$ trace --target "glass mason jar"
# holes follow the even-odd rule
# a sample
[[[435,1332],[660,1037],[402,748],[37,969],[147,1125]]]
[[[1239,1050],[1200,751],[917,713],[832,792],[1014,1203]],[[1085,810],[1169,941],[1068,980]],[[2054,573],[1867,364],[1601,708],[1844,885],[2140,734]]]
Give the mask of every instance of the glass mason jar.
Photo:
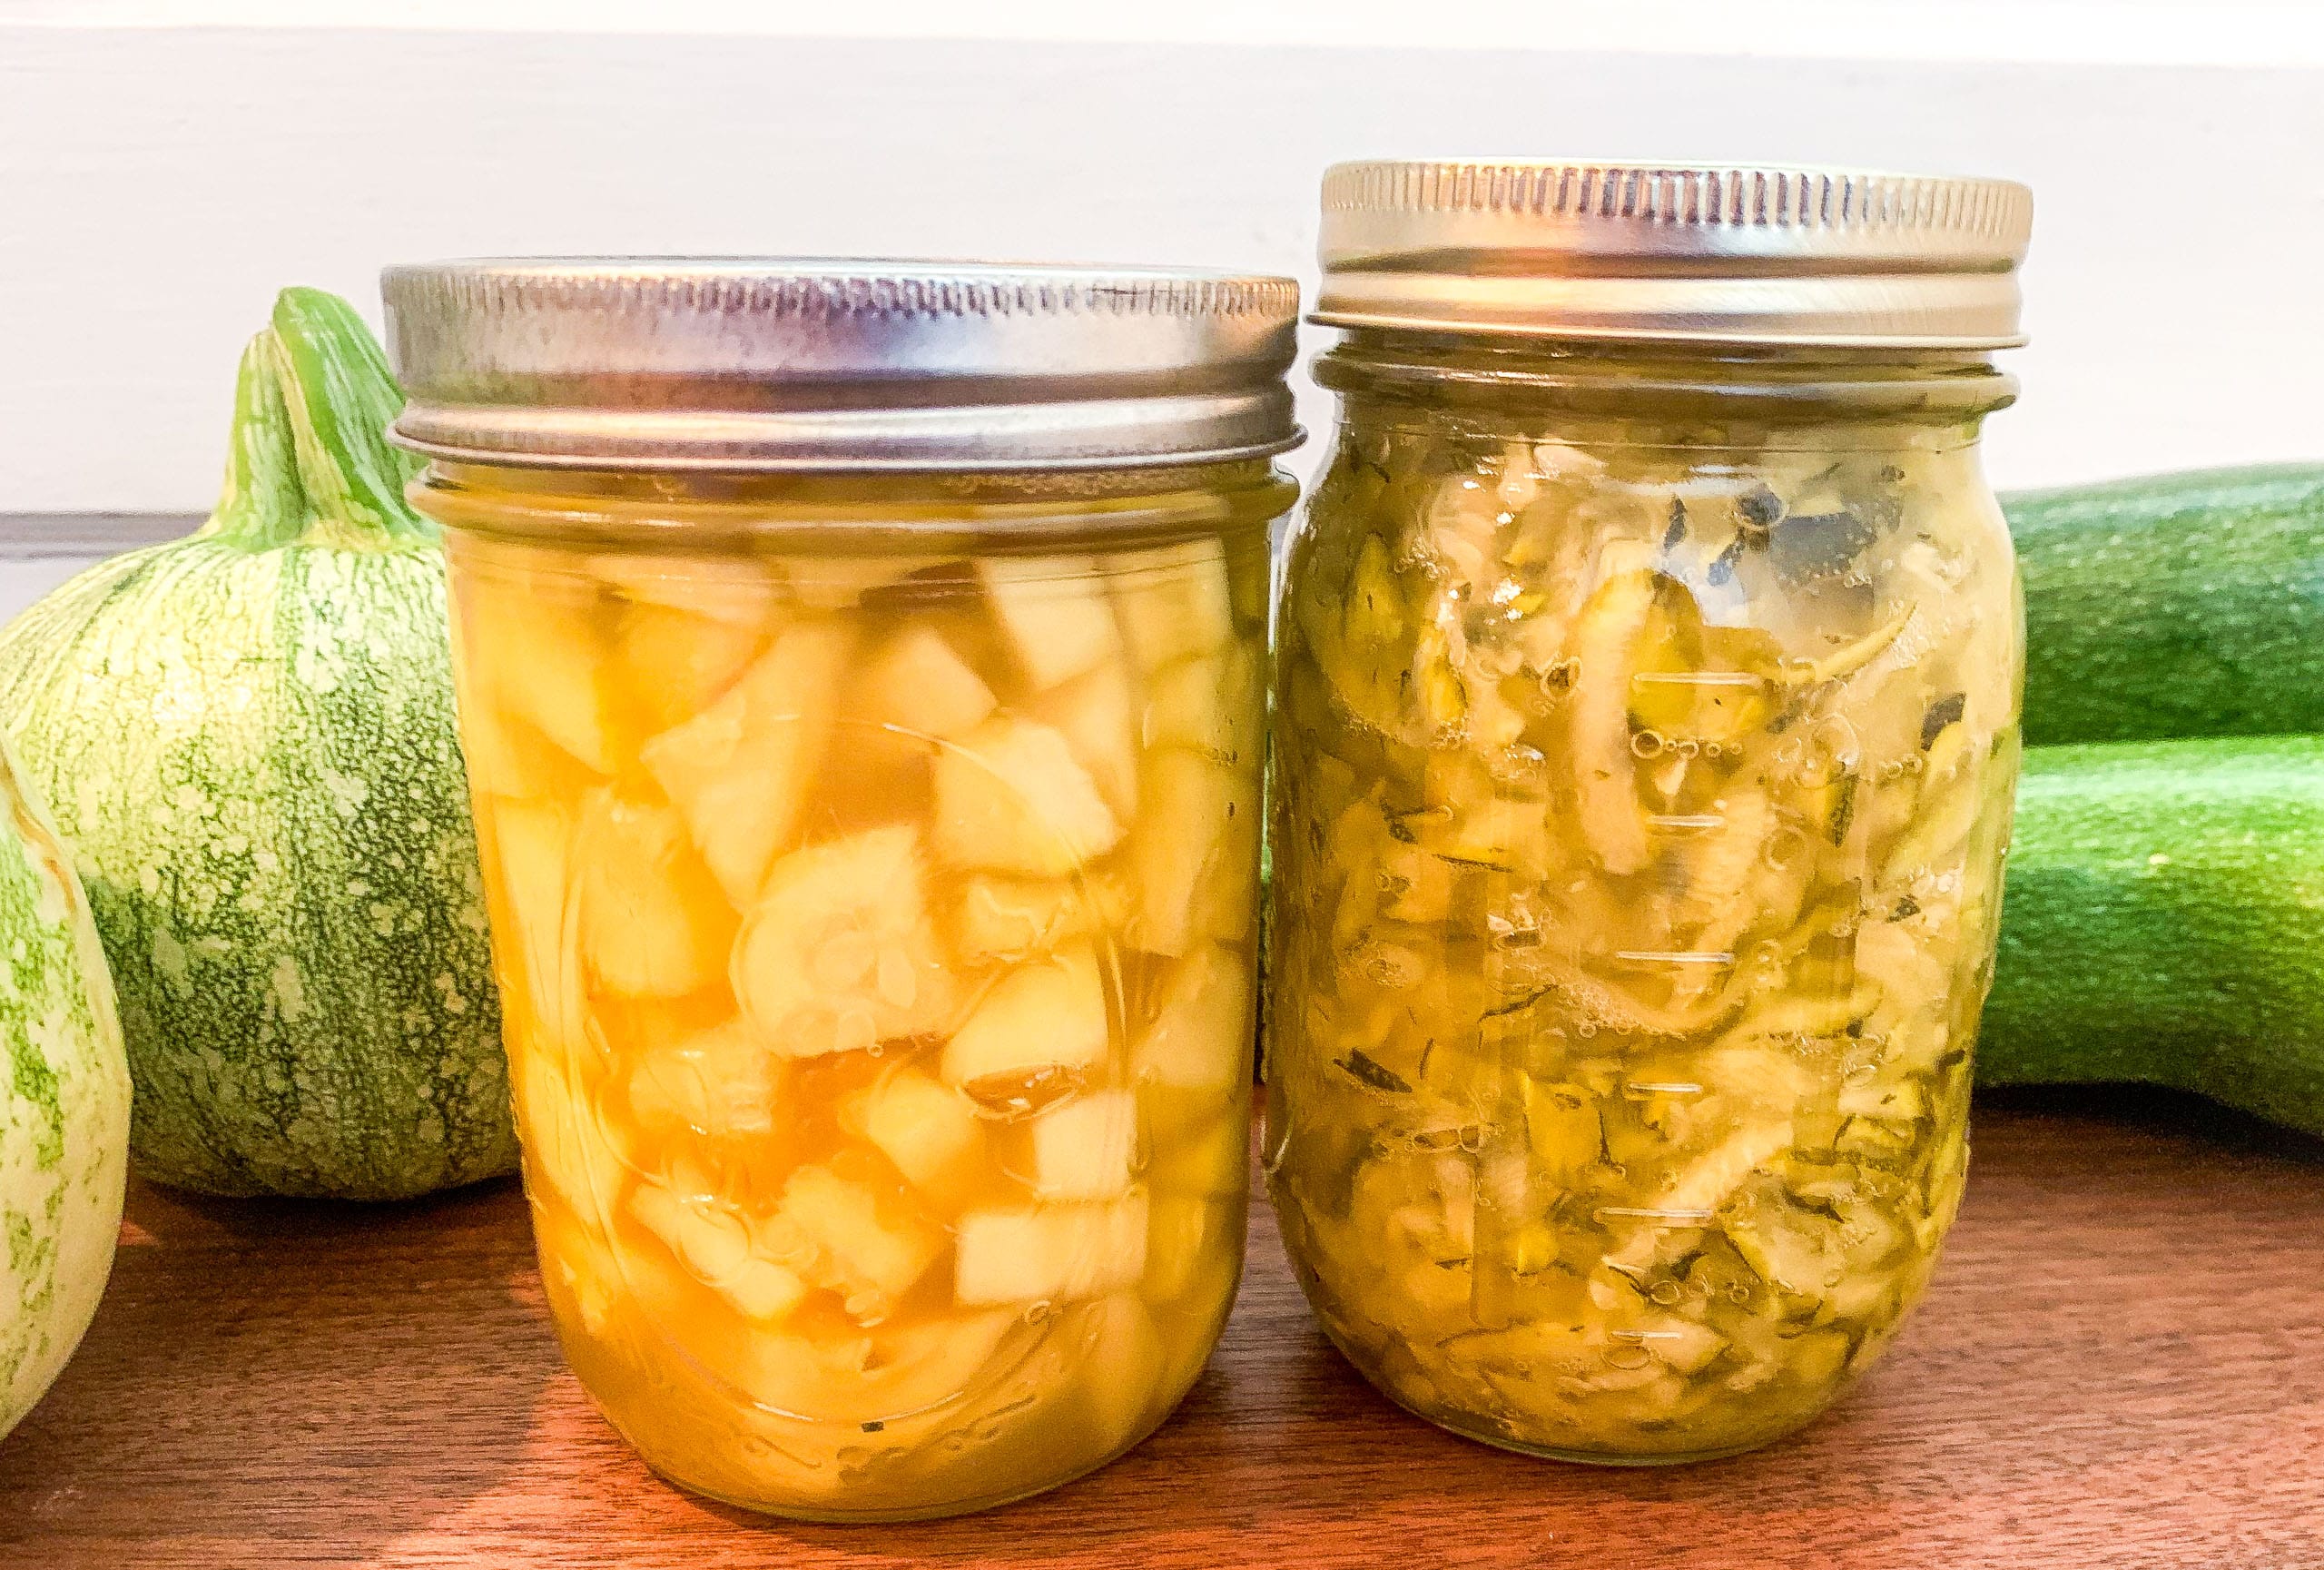
[[[391,339],[413,398],[398,431],[434,458],[413,497],[447,527],[458,692],[530,1200],[549,1307],[570,1362],[605,1413],[657,1471],[688,1488],[754,1509],[822,1519],[909,1518],[982,1507],[1051,1486],[1110,1460],[1167,1417],[1213,1349],[1237,1287],[1246,1208],[1267,528],[1295,492],[1266,456],[1296,438],[1285,387],[1295,287],[1196,274],[773,264],[438,266],[389,274]]]
[[[1374,1385],[1423,1417],[1489,1443],[1560,1458],[1629,1464],[1710,1457],[1760,1445],[1812,1418],[1876,1357],[1923,1291],[1963,1189],[1972,1041],[1989,977],[2018,750],[2022,618],[2009,535],[1978,464],[1978,423],[2014,392],[1987,351],[2016,340],[2013,268],[2025,239],[2025,193],[1999,183],[1750,172],[1356,164],[1327,178],[1323,313],[1345,334],[1315,368],[1343,405],[1334,450],[1290,548],[1276,625],[1264,1162],[1298,1275],[1329,1335]]]

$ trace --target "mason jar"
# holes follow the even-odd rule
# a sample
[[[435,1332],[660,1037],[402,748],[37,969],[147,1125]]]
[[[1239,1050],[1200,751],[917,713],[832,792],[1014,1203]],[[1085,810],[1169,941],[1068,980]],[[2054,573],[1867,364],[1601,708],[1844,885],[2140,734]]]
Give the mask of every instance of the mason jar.
[[[1334,447],[1290,548],[1276,627],[1265,1164],[1292,1260],[1324,1328],[1369,1380],[1423,1417],[1491,1444],[1571,1460],[1650,1463],[1716,1456],[1759,1445],[1813,1418],[1879,1355],[1924,1290],[1963,1189],[1973,1037],[1989,979],[2018,750],[2022,615],[2008,532],[1978,462],[1979,424],[2014,394],[1991,351],[2020,342],[2015,270],[2029,232],[2029,193],[2003,182],[1742,167],[1367,163],[1334,168],[1324,184],[1322,322],[1341,331],[1315,370],[1341,400]]]
[[[411,396],[396,431],[432,459],[412,495],[447,529],[458,686],[523,1153],[548,1306],[570,1362],[604,1412],[655,1470],[684,1486],[745,1507],[823,1519],[897,1519],[977,1509],[1057,1485],[1119,1455],[1163,1421],[1206,1363],[1236,1291],[1247,1186],[1267,529],[1295,493],[1269,456],[1297,439],[1285,386],[1297,293],[1291,281],[1185,272],[866,263],[546,262],[397,267],[384,278],[393,355]]]

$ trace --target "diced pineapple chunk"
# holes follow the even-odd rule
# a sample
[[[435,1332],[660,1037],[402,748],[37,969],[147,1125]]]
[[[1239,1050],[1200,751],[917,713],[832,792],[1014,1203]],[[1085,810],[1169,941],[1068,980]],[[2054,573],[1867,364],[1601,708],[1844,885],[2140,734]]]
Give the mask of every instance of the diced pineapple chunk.
[[[879,1149],[910,1182],[931,1194],[945,1195],[972,1180],[984,1154],[984,1130],[971,1105],[956,1091],[908,1066],[852,1094],[841,1107],[842,1124]]]
[[[961,1218],[957,1231],[956,1299],[966,1306],[1068,1301],[1136,1288],[1144,1271],[1148,1222],[1147,1197],[1140,1190],[1109,1203],[969,1212]]]
[[[514,1048],[510,1053],[512,1091],[527,1181],[537,1190],[543,1186],[575,1216],[592,1227],[602,1228],[614,1210],[625,1174],[624,1167],[562,1065],[562,1052],[535,1044]]]
[[[566,799],[578,795],[600,781],[598,775],[527,720],[505,709],[486,686],[463,683],[460,703],[460,740],[468,780],[474,792],[507,798]]]
[[[655,1045],[639,1055],[629,1071],[628,1089],[630,1110],[644,1129],[666,1135],[688,1129],[714,1139],[766,1133],[772,1130],[776,1088],[776,1062],[763,1041],[743,1019],[738,1016],[672,1043]]]
[[[635,997],[675,997],[699,990],[721,978],[734,925],[733,914],[696,858],[677,815],[667,807],[631,801],[603,790],[586,806],[573,848],[581,950],[594,976],[610,990]]]
[[[615,630],[615,661],[625,688],[650,731],[657,732],[682,722],[716,701],[747,668],[764,643],[764,631],[759,624],[715,617],[657,604],[637,604],[624,608]]]
[[[581,1220],[559,1209],[534,1204],[531,1216],[540,1261],[543,1286],[561,1323],[576,1318],[590,1337],[606,1337],[620,1324],[616,1315],[628,1293],[626,1271],[598,1219]]]
[[[1248,1160],[1249,1126],[1240,1099],[1226,1102],[1221,1112],[1166,1138],[1157,1138],[1146,1179],[1157,1199],[1166,1194],[1212,1197],[1238,1196],[1245,1191]]]
[[[1256,660],[1239,642],[1215,653],[1174,661],[1154,673],[1146,688],[1139,728],[1141,744],[1147,748],[1182,747],[1205,755],[1245,773],[1256,772],[1260,765],[1259,732],[1265,703]]]
[[[1168,955],[1183,954],[1203,936],[1198,913],[1226,923],[1232,911],[1214,909],[1205,896],[1213,880],[1247,891],[1246,875],[1238,863],[1255,852],[1257,802],[1255,782],[1203,755],[1173,747],[1147,755],[1139,816],[1133,828],[1128,854],[1138,899],[1129,926],[1130,940],[1144,951]]]
[[[1233,605],[1222,545],[1213,538],[1112,558],[1114,592],[1125,637],[1141,676],[1150,674],[1174,660],[1218,649],[1233,640]]]
[[[1269,620],[1274,586],[1273,560],[1266,550],[1245,552],[1241,560],[1229,566],[1230,604],[1235,616],[1246,625],[1257,626]]]
[[[641,1182],[631,1197],[629,1210],[637,1221],[661,1239],[691,1274],[718,1293],[746,1318],[763,1323],[777,1322],[789,1315],[806,1295],[807,1288],[795,1272],[770,1259],[755,1243],[746,1219],[707,1194],[680,1193],[661,1182]]]
[[[1028,962],[1009,973],[991,989],[946,1045],[941,1061],[942,1078],[954,1086],[969,1086],[986,1080],[1029,1078],[1050,1071],[1088,1069],[1106,1061],[1110,1034],[1106,992],[1095,951],[1080,943],[1049,957]]]
[[[1065,739],[1075,759],[1083,766],[1108,807],[1123,822],[1134,817],[1137,804],[1138,749],[1129,676],[1121,662],[1112,659],[1042,696],[1034,707],[1034,716],[1053,726]]]
[[[866,1048],[881,1041],[937,1032],[949,1022],[958,991],[929,918],[918,831],[908,825],[889,825],[806,847],[775,863],[735,944],[732,980],[737,996],[763,1038],[781,1055],[802,1058]]]
[[[805,1295],[805,1285],[795,1273],[754,1253],[736,1266],[732,1274],[715,1284],[714,1289],[744,1317],[759,1324],[776,1323],[786,1318]]]
[[[993,604],[998,621],[1034,690],[1051,688],[1113,657],[1120,648],[1120,636],[1095,559],[1085,555],[1043,558],[984,558],[977,563],[977,571]]]
[[[1131,1051],[1132,1078],[1176,1088],[1226,1093],[1237,1090],[1251,1078],[1254,1027],[1249,960],[1243,953],[1205,943],[1171,966],[1150,1023],[1136,1036]]]
[[[592,622],[595,601],[545,584],[510,585],[472,597],[463,606],[460,657],[472,690],[535,728],[593,771],[608,775],[616,766],[604,693],[604,650]]]
[[[1088,1094],[1053,1107],[1032,1121],[1033,1188],[1043,1200],[1107,1200],[1128,1190],[1131,1185],[1137,1144],[1138,1111],[1135,1096],[1127,1091],[1110,1091]]]
[[[986,1310],[881,1327],[853,1336],[753,1336],[740,1382],[754,1402],[768,1409],[814,1424],[845,1426],[851,1440],[867,1442],[860,1428],[931,1411],[977,1387],[983,1377],[1009,1366],[993,1362],[1019,1319],[1012,1310]]]
[[[964,960],[1014,959],[1054,948],[1118,922],[1128,906],[1123,889],[1111,878],[1029,880],[977,874],[962,880],[953,928],[955,946]]]
[[[640,759],[684,818],[718,884],[735,905],[745,905],[757,894],[770,862],[793,834],[811,779],[828,743],[839,677],[852,641],[846,628],[833,622],[803,622],[784,632],[722,698],[694,718],[655,737],[641,749]]]
[[[827,1166],[812,1165],[799,1168],[785,1183],[778,1210],[766,1229],[776,1256],[813,1284],[841,1294],[849,1313],[863,1320],[880,1318],[922,1277],[944,1249],[942,1234],[921,1220],[883,1205],[872,1187],[844,1178]]]
[[[773,617],[780,602],[780,575],[770,561],[722,555],[684,556],[607,551],[591,558],[592,572],[619,597],[638,605],[670,608],[733,624],[763,626]]]
[[[1237,793],[1210,866],[1193,892],[1190,919],[1194,932],[1227,943],[1242,943],[1251,935],[1256,917],[1258,872],[1262,825],[1256,787]]]
[[[1183,1298],[1201,1284],[1206,1270],[1216,1269],[1218,1262],[1239,1260],[1241,1250],[1227,1244],[1239,1204],[1192,1195],[1157,1194],[1150,1200],[1147,1264],[1140,1289],[1148,1301],[1166,1304]]]
[[[1134,1293],[1118,1293],[1091,1307],[1086,1349],[1077,1381],[1087,1418],[1087,1446],[1091,1454],[1105,1454],[1131,1441],[1164,1392],[1159,1388],[1165,1356],[1164,1343],[1144,1302]]]
[[[989,686],[939,632],[926,626],[913,626],[898,635],[881,653],[864,679],[862,699],[869,719],[922,737],[952,738],[971,730],[991,715],[997,702]]]
[[[939,755],[934,772],[935,813],[934,841],[938,855],[950,865],[1039,877],[1060,877],[1109,850],[1121,838],[1121,827],[1064,736],[1050,726],[1010,716],[989,721]]]
[[[494,916],[507,926],[499,937],[504,973],[512,957],[520,974],[530,1017],[523,1022],[558,1048],[579,1040],[586,999],[582,970],[566,943],[567,876],[571,828],[566,811],[558,805],[492,798],[479,815],[484,833],[490,838],[496,867]]]

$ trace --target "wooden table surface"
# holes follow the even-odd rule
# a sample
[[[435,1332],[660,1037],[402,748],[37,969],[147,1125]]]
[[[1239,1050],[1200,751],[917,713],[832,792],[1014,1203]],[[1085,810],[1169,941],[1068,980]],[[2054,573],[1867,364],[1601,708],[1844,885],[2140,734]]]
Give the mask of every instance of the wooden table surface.
[[[1052,1495],[982,1516],[909,1527],[826,1527],[758,1521],[666,1488],[627,1453],[563,1368],[546,1319],[520,1196],[507,1182],[395,1210],[202,1200],[135,1188],[111,1292],[82,1350],[49,1397],[0,1448],[0,1566],[102,1570],[298,1565],[553,1566],[904,1565],[1521,1565],[1952,1566],[2324,1566],[2324,1147],[2182,1100],[2086,1091],[1980,1101],[1969,1197],[1931,1297],[1891,1355],[1848,1400],[1802,1436],[1759,1454],[1692,1468],[1609,1471],[1529,1461],[1443,1436],[1373,1395],[1311,1327],[1262,1203],[1245,1289],[1221,1350],[1175,1418],[1128,1458]]]

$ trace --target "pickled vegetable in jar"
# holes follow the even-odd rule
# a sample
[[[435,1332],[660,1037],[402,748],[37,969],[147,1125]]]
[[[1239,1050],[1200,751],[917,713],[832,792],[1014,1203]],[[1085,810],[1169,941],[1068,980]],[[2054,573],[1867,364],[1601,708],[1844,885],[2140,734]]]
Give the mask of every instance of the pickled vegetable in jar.
[[[1265,1161],[1289,1252],[1324,1328],[1368,1379],[1418,1415],[1484,1442],[1561,1458],[1619,1463],[1708,1458],[1762,1444],[1812,1419],[1877,1357],[1924,1291],[1963,1188],[1973,1037],[1990,973],[2017,755],[2022,626],[2009,535],[1978,465],[1978,423],[2014,395],[1989,352],[2017,341],[2014,268],[2026,239],[2026,194],[2009,184],[1802,172],[1393,164],[1343,166],[1326,180],[1323,321],[1344,330],[1315,370],[1343,400],[1335,447],[1289,549],[1276,624]]]
[[[960,268],[540,264],[399,269],[387,281],[395,343],[413,399],[399,431],[434,456],[414,499],[448,528],[456,667],[524,1160],[548,1304],[569,1360],[599,1406],[655,1469],[687,1488],[756,1509],[824,1519],[908,1518],[981,1507],[1056,1485],[1118,1456],[1167,1417],[1212,1351],[1236,1289],[1246,1209],[1268,526],[1295,493],[1266,457],[1294,438],[1283,383],[1295,292],[1286,281]],[[1189,375],[1218,389],[1200,409],[1175,397]]]

